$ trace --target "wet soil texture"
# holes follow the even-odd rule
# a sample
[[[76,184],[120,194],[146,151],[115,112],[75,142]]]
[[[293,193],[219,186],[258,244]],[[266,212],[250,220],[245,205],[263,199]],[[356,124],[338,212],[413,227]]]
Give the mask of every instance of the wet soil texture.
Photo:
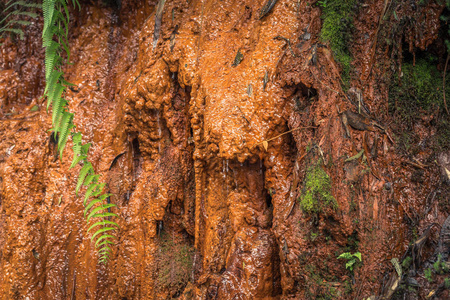
[[[390,79],[386,76],[386,65],[401,58],[390,56],[380,25],[388,1],[365,1],[357,6],[349,49],[353,59],[348,92],[342,88],[341,69],[328,44],[319,38],[323,22],[321,6],[305,1],[241,1],[231,0],[165,1],[160,21],[155,20],[157,1],[124,0],[120,1],[81,1],[81,10],[71,9],[70,39],[71,63],[64,70],[68,81],[76,85],[66,92],[76,127],[83,133],[83,142],[91,142],[90,159],[106,183],[121,226],[110,262],[100,265],[83,216],[82,199],[74,194],[79,167],[69,170],[72,154],[70,140],[62,160],[58,157],[55,140],[50,136],[51,118],[41,97],[44,87],[44,54],[41,44],[42,18],[26,29],[25,39],[4,38],[0,51],[0,299],[365,299],[385,295],[386,278],[396,270],[390,259],[400,257],[431,223],[443,224],[448,214],[448,183],[436,157],[450,154],[426,144],[437,131],[426,117],[413,128],[423,145],[413,155],[400,151],[393,122],[387,108]],[[423,51],[437,40],[444,6],[429,0],[426,7],[414,10],[421,25],[405,32],[403,47]],[[434,226],[423,251],[424,259],[432,255],[439,237],[440,226]],[[353,272],[345,268],[346,260],[336,258],[344,252],[361,253],[362,262],[356,261]],[[436,288],[421,280],[423,297]],[[406,5],[385,21],[410,13]]]

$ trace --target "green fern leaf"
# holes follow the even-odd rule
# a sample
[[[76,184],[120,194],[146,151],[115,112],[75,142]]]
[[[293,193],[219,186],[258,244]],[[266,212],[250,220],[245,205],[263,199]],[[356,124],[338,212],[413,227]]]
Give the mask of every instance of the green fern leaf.
[[[116,217],[118,217],[118,215],[114,213],[105,212],[101,212],[103,213],[96,214],[91,217],[92,219],[99,218]],[[111,205],[115,206],[117,205],[112,204]],[[109,205],[111,204],[107,204]]]
[[[64,114],[65,108],[67,104],[67,102],[65,99],[61,98],[58,99],[60,100],[55,101],[55,106],[54,104],[53,109],[52,118],[54,118],[54,122],[53,123],[55,132],[60,132],[61,130],[61,124],[62,118]]]
[[[86,218],[86,215],[91,207],[98,203],[102,203],[104,201],[100,199],[96,199],[89,202],[89,204],[85,207],[84,211],[84,215]],[[87,200],[86,198],[83,204],[86,205],[86,200]]]
[[[98,203],[102,203],[105,199],[105,198],[109,196],[109,194],[105,194],[100,197],[99,198],[92,201],[85,207],[84,214],[85,218],[88,212],[94,205]],[[86,205],[86,202],[88,198],[85,198],[84,205]]]
[[[52,41],[50,35],[50,38],[49,45],[43,45],[46,47],[45,56],[45,68],[46,80],[48,81],[49,78],[56,64],[59,53],[61,48],[59,44],[59,43]]]
[[[81,7],[78,1],[79,0],[72,0],[73,6],[79,5],[78,6],[78,8],[81,9]]]
[[[104,186],[105,188],[106,183],[100,183],[97,187],[95,191],[91,194],[91,197],[97,197],[102,193]]]
[[[53,25],[53,14],[55,10],[55,4],[56,0],[43,0],[42,8],[43,10],[44,20],[44,24],[43,33],[45,33],[49,28],[49,27]]]
[[[78,133],[73,134],[72,138],[73,144],[73,148],[74,156],[78,156],[81,155],[81,148],[82,136],[80,132],[76,132]]]
[[[49,87],[49,91],[50,90],[53,92],[48,94],[47,95],[47,111],[50,106],[55,101],[54,99],[55,97],[59,97],[60,98],[65,88],[65,87],[58,83],[54,85],[56,86]]]
[[[74,167],[81,161],[86,159],[87,157],[84,155],[80,155],[78,156],[74,156],[73,160],[70,167],[68,168],[70,169]]]
[[[102,217],[106,216],[106,213],[97,213],[103,210],[108,210],[106,209],[114,207],[117,205],[110,203],[112,204],[104,204],[100,206],[97,207],[91,211],[87,218],[87,222],[89,222],[90,219],[94,217]]]
[[[60,153],[60,157],[62,158],[63,151],[67,142],[67,140],[69,136],[70,130],[74,125],[72,124],[73,114],[66,111],[63,114],[61,121],[60,134],[59,132],[58,146]]]
[[[42,9],[42,5],[39,3],[30,3],[23,1],[17,1],[11,0],[13,1],[10,1],[6,4],[7,6],[5,9],[5,11],[9,10],[12,7],[16,5],[23,7],[32,8]]]
[[[8,21],[4,27],[1,28],[13,27],[11,26],[15,25],[20,25],[27,26],[31,24],[31,22],[30,21],[22,20],[11,20],[9,21]]]
[[[108,246],[107,245],[103,246],[99,251],[99,254],[101,254],[105,252],[112,252],[112,249]]]
[[[87,186],[91,185],[91,183],[96,183],[98,180],[100,176],[101,175],[92,174],[88,176],[87,176],[83,184]]]
[[[24,38],[24,34],[22,30],[21,29],[11,28],[8,28],[0,30],[0,34],[2,32],[11,32],[15,34],[19,35],[20,39],[23,39]]]
[[[116,226],[119,230],[120,228],[120,226],[116,223],[112,221],[106,220],[101,220],[103,221],[99,221],[90,226],[88,230],[86,231],[88,232],[94,228],[95,227],[97,226],[108,225],[106,224]]]
[[[90,147],[91,145],[91,143],[87,143],[81,146],[81,152],[83,155],[87,155]]]
[[[91,238],[91,241],[94,241],[95,237],[100,234],[110,231],[114,230],[118,230],[117,229],[116,227],[105,227],[101,229],[100,229],[95,232]]]
[[[5,22],[8,18],[15,15],[16,16],[28,16],[32,18],[36,18],[37,16],[37,14],[33,12],[31,12],[15,10],[9,13],[1,20],[0,19],[0,24]]]
[[[106,239],[107,240],[105,240],[97,245],[97,242],[96,244],[96,248],[98,248],[104,245],[110,244],[108,245],[114,245],[114,242],[112,242]]]
[[[53,95],[54,91],[55,88],[58,81],[61,77],[63,74],[62,72],[54,71],[52,73],[51,71],[50,77],[47,81],[47,83],[44,91],[44,95]]]
[[[78,196],[78,192],[82,185],[85,179],[85,178],[88,174],[89,173],[93,172],[93,168],[90,162],[86,162],[85,164],[80,171],[76,188],[76,193]]]
[[[108,240],[107,239],[110,238],[114,239],[116,237],[112,235],[104,235],[102,236],[96,241],[95,246],[97,248],[104,244],[113,244],[113,242],[111,242]],[[103,240],[104,240],[106,239],[106,243],[99,243]]]

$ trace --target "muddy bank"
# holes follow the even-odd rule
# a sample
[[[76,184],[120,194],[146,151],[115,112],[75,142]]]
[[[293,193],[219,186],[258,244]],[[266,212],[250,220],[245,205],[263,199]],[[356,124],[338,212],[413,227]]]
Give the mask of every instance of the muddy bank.
[[[324,22],[323,7],[300,1],[280,1],[261,19],[263,4],[256,1],[165,1],[159,35],[155,33],[155,1],[83,2],[81,11],[73,10],[70,41],[72,64],[64,70],[75,87],[66,92],[76,125],[87,142],[91,142],[90,159],[107,184],[121,227],[111,261],[106,266],[99,264],[85,224],[81,199],[74,194],[78,169],[70,170],[71,152],[69,145],[62,160],[58,159],[55,140],[50,137],[51,119],[41,98],[44,82],[40,19],[29,27],[24,41],[8,38],[0,48],[0,299],[359,299],[387,295],[388,279],[396,274],[392,258],[402,259],[410,244],[417,240],[432,223],[443,224],[448,215],[449,203],[444,163],[449,144],[436,142],[442,128],[443,110],[422,110],[420,118],[407,117],[408,123],[399,121],[400,99],[389,107],[393,97],[391,85],[408,58],[411,62],[429,50],[437,56],[436,66],[441,75],[446,64],[440,17],[445,7],[432,1],[414,9],[395,3],[387,7],[385,1],[356,5],[348,50],[353,58],[347,83],[343,77],[343,64],[336,59],[329,43],[320,38]],[[417,294],[423,297],[439,286],[447,276],[435,270],[432,284],[425,279],[425,270],[436,260],[440,226],[431,226],[422,253],[422,263],[410,277],[418,281]],[[353,272],[345,268],[345,259],[336,258],[344,252],[361,253],[362,262],[355,261]],[[426,23],[418,27],[408,16]],[[444,288],[439,297],[449,296]]]

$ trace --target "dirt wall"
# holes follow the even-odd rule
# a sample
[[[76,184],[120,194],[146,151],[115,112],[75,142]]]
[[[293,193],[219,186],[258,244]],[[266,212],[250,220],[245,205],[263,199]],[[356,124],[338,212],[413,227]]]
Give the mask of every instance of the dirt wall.
[[[379,42],[380,16],[384,15],[386,1],[371,1],[357,6],[350,50],[354,59],[349,91],[342,89],[341,69],[327,43],[320,39],[322,7],[302,1],[279,0],[269,13],[260,19],[264,4],[259,1],[165,1],[159,37],[155,44],[155,1],[120,1],[106,4],[100,1],[83,1],[81,10],[72,10],[70,42],[72,65],[67,65],[64,73],[75,86],[66,92],[77,128],[83,133],[83,141],[93,143],[88,156],[112,193],[111,202],[116,204],[120,230],[111,260],[107,265],[98,264],[95,249],[86,230],[81,199],[74,194],[78,169],[69,170],[71,153],[70,141],[63,159],[58,158],[55,140],[50,136],[51,120],[41,96],[44,88],[43,51],[40,44],[42,19],[28,28],[24,41],[8,38],[0,48],[0,299],[365,299],[373,295],[383,296],[384,279],[395,271],[391,258],[400,258],[414,240],[432,223],[442,224],[449,212],[438,203],[448,201],[448,190],[441,179],[438,165],[431,163],[439,151],[427,145],[412,157],[401,153],[388,109],[389,80],[384,67],[393,59],[386,54],[389,47]],[[425,36],[416,37],[415,48],[424,49],[437,39],[442,6],[432,3],[416,13],[427,20]],[[350,273],[339,254],[361,252],[362,261]],[[437,131],[424,120],[415,130],[425,140]],[[435,225],[429,238],[437,242],[439,231]],[[370,113],[360,115],[362,98]],[[431,242],[423,250],[431,255],[434,248]]]

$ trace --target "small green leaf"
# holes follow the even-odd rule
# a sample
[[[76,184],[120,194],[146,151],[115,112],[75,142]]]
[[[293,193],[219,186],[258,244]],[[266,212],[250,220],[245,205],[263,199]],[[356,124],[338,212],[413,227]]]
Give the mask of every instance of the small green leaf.
[[[76,188],[76,193],[78,196],[78,192],[82,185],[88,173],[93,172],[93,170],[92,166],[90,162],[86,162],[85,164],[80,171]]]
[[[104,240],[104,241],[97,245],[96,243],[96,248],[98,248],[102,246],[103,245],[104,245],[108,244],[113,245],[114,243],[108,240]]]
[[[99,221],[90,226],[88,230],[86,231],[88,232],[94,228],[94,227],[109,224],[107,225],[112,225],[117,226],[118,229],[121,227],[116,223],[112,221],[106,220],[102,220],[104,221]]]
[[[112,204],[107,204],[97,207],[91,211],[87,218],[87,223],[93,217],[97,215],[102,217],[106,214],[105,213],[97,214],[99,212],[103,210],[105,210],[109,208],[115,207],[117,205],[110,203]]]
[[[101,245],[104,243],[100,244],[99,243],[103,240],[105,240],[105,243],[112,244],[114,243],[109,241],[106,239],[110,238],[114,239],[116,237],[112,235],[104,235],[102,236],[96,241],[95,246],[97,248],[99,248],[97,247]]]
[[[117,228],[115,227],[106,227],[102,228],[96,231],[91,238],[92,241],[94,241],[95,237],[98,235],[108,231],[117,230]]]

